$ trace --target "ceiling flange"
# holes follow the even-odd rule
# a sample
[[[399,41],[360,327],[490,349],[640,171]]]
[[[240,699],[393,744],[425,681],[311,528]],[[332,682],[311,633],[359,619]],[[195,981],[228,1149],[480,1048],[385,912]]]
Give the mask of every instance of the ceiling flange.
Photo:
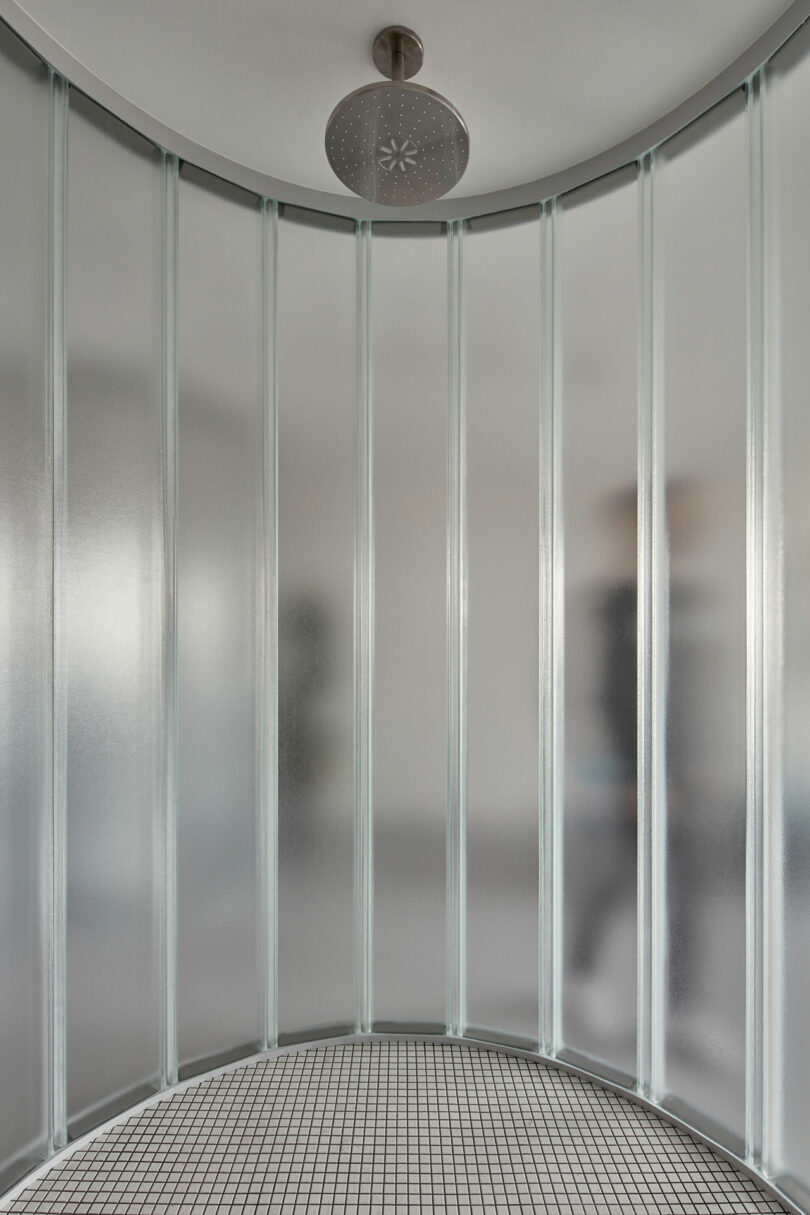
[[[378,33],[373,44],[373,62],[378,71],[390,80],[407,80],[419,72],[424,62],[424,48],[421,40],[415,32],[403,26],[394,25],[387,27]]]

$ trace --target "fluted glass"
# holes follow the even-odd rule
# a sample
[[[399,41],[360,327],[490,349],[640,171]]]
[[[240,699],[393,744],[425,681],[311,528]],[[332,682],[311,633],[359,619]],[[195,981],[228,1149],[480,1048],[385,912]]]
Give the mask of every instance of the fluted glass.
[[[773,883],[773,983],[781,1000],[771,1007],[775,1052],[772,1097],[771,1169],[797,1177],[810,1195],[810,1168],[806,1149],[810,1136],[810,1052],[807,1046],[807,1010],[810,999],[810,951],[807,944],[810,919],[810,750],[807,745],[810,716],[810,635],[807,624],[807,605],[810,588],[810,515],[808,497],[810,458],[810,417],[807,406],[808,355],[807,319],[810,308],[810,250],[804,206],[810,187],[810,167],[806,152],[810,130],[810,30],[805,26],[774,59],[766,78],[766,199],[770,286],[769,298],[770,344],[769,405],[777,422],[771,433],[782,468],[782,576],[775,590],[784,594],[783,687],[781,704],[782,740],[776,762],[781,766],[782,839],[776,841],[769,880]],[[781,443],[775,433],[781,415]]]
[[[278,397],[279,459],[279,1033],[283,1035],[328,1025],[354,1025],[354,610],[356,339],[354,225],[335,233],[284,218],[279,223]]]
[[[559,262],[564,563],[565,646],[564,659],[564,888],[563,1041],[565,1046],[601,1060],[632,1075],[636,1065],[636,787],[637,506],[636,473],[638,256],[636,175],[631,170],[561,199]]]
[[[445,242],[438,233],[431,238],[375,236],[372,262],[375,576],[374,801],[375,888],[374,925],[374,1022],[403,1021],[443,1024],[445,1007],[445,870],[446,574],[447,354]]]
[[[181,174],[179,208],[179,348],[177,599],[179,748],[178,931],[178,1048],[181,1065],[234,1049],[248,1050],[261,1036],[261,982],[258,952],[257,880],[258,796],[257,706],[260,669],[257,553],[261,519],[261,236],[259,200]]]
[[[465,244],[465,278],[469,591],[468,613],[467,1022],[471,1026],[534,1040],[538,1022],[538,711],[539,419],[540,247],[538,213],[528,221],[510,227],[479,230],[472,224]]]
[[[739,93],[663,148],[659,162],[663,348],[662,386],[666,420],[666,512],[669,572],[669,648],[667,714],[667,979],[666,1087],[734,1133],[742,1134],[745,1084],[746,595],[746,209],[741,204],[747,178],[743,95]]]
[[[46,388],[48,213],[48,73],[4,27],[0,27],[0,336],[0,617],[4,623],[0,632],[0,1188],[45,1154],[47,1066],[45,1047],[47,1019],[46,942],[48,784],[46,699],[48,648],[50,537],[50,488]]]
[[[154,1083],[159,1064],[158,985],[155,893],[161,632],[159,606],[160,568],[160,295],[159,228],[160,162],[156,151],[74,92],[69,123],[67,333],[67,516],[65,564],[65,629],[68,730],[67,1046],[68,1114],[73,1119],[116,1092]]]

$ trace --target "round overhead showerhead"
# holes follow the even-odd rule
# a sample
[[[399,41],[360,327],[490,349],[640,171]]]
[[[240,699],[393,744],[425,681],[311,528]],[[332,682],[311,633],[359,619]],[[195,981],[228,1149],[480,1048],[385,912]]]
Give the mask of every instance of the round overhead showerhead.
[[[455,185],[464,173],[469,155],[469,133],[463,120],[451,102],[429,89],[405,81],[422,67],[423,47],[416,33],[395,25],[380,32],[374,42],[374,63],[389,80],[364,86],[349,94],[335,108],[326,126],[326,153],[333,171],[350,190],[371,201],[392,206],[418,205],[441,197]]]

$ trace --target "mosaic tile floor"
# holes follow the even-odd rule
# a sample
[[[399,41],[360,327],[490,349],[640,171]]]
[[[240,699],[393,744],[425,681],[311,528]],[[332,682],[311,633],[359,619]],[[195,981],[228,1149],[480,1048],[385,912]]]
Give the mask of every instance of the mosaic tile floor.
[[[721,1215],[784,1211],[733,1165],[647,1110],[578,1077],[496,1051],[419,1041],[376,1041],[315,1048],[244,1065],[165,1098],[109,1129],[26,1189],[6,1207],[17,1215],[226,1215],[286,1215],[301,1212],[381,1213],[444,1212],[545,1212],[563,1215]]]

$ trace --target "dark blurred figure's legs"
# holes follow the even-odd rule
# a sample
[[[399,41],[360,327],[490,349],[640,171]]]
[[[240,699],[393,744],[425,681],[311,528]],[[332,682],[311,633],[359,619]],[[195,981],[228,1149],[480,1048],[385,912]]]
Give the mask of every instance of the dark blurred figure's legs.
[[[592,970],[604,948],[604,941],[611,928],[616,913],[632,894],[636,864],[636,822],[628,818],[616,823],[611,841],[605,843],[604,862],[598,873],[589,876],[587,888],[582,898],[582,907],[572,949],[572,967],[574,972],[583,974]]]

